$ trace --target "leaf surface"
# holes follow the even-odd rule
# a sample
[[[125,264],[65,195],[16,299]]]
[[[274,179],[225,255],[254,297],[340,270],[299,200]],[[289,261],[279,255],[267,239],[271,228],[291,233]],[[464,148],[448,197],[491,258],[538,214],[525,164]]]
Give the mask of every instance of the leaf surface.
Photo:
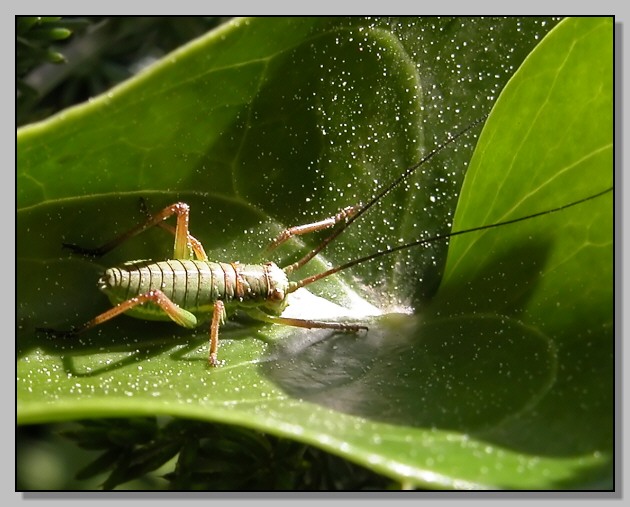
[[[301,317],[366,321],[370,331],[353,335],[266,325],[238,319],[221,328],[220,369],[207,368],[207,328],[187,331],[168,323],[147,322],[121,317],[75,339],[47,339],[34,328],[80,324],[109,307],[94,284],[103,268],[132,259],[168,258],[173,242],[163,230],[149,231],[95,262],[75,257],[60,249],[63,242],[95,247],[141,221],[140,196],[154,209],[182,199],[192,206],[191,230],[215,260],[258,262],[266,243],[285,227],[320,219],[373,194],[436,145],[486,112],[510,77],[483,130],[458,203],[463,174],[474,144],[470,138],[447,148],[349,230],[297,277],[379,250],[448,230],[457,203],[454,230],[515,218],[563,205],[612,186],[612,25],[611,19],[565,19],[531,51],[554,22],[536,20],[264,18],[236,20],[179,50],[105,96],[18,131],[18,422],[39,423],[68,419],[164,414],[247,426],[317,445],[410,485],[437,488],[570,488],[608,485],[612,475],[612,211],[610,194],[567,210],[490,231],[454,238],[447,254],[445,242],[388,256],[314,284],[295,298],[288,310]],[[318,235],[293,240],[272,255],[283,266],[320,241]]]

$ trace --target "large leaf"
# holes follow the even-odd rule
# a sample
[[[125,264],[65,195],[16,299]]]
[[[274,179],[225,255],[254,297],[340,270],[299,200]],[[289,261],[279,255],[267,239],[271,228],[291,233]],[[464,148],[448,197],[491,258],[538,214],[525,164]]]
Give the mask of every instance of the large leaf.
[[[29,423],[95,417],[167,414],[243,425],[312,443],[411,485],[431,487],[573,487],[608,484],[612,459],[612,307],[611,198],[603,197],[568,210],[452,243],[444,284],[432,301],[446,257],[444,242],[384,257],[313,285],[311,291],[296,293],[289,310],[302,317],[363,320],[369,332],[346,335],[237,321],[221,329],[220,368],[208,369],[206,328],[191,333],[168,323],[151,323],[122,317],[74,340],[48,339],[34,329],[81,323],[107,308],[107,301],[93,286],[102,268],[133,258],[167,258],[173,242],[163,230],[149,231],[94,263],[63,252],[62,241],[94,247],[142,220],[138,200],[145,197],[152,209],[183,199],[192,207],[191,229],[214,259],[257,262],[267,241],[283,227],[319,219],[368,196],[420,158],[422,152],[480,116],[550,24],[533,19],[489,20],[270,18],[237,20],[179,50],[111,93],[18,132],[18,422]],[[488,120],[461,199],[455,227],[461,229],[557,207],[609,186],[612,175],[612,22],[607,18],[562,21],[536,48],[506,88]],[[472,144],[464,141],[450,147],[325,251],[332,263],[448,229]],[[292,242],[273,255],[282,266],[318,241],[317,236]],[[304,272],[323,270],[322,258]]]

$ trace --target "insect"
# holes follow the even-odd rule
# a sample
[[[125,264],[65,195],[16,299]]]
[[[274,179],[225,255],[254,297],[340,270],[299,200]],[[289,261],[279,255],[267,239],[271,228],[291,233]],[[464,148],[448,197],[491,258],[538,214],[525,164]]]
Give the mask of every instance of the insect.
[[[345,269],[393,252],[471,232],[506,225],[549,213],[553,213],[601,195],[610,189],[563,206],[524,217],[449,233],[383,250],[297,281],[290,280],[289,275],[306,264],[379,200],[445,147],[467,133],[485,118],[481,118],[462,131],[451,137],[409,168],[366,203],[346,207],[333,216],[321,221],[289,228],[281,232],[269,245],[268,250],[272,250],[292,237],[333,227],[333,232],[316,247],[294,263],[281,268],[271,261],[260,264],[242,264],[238,262],[216,262],[209,259],[200,241],[189,233],[190,208],[186,203],[178,202],[166,207],[137,226],[99,247],[91,249],[69,244],[63,246],[78,254],[94,257],[103,255],[127,240],[154,226],[159,226],[174,235],[174,251],[171,259],[162,261],[132,261],[107,269],[98,281],[98,286],[109,298],[113,307],[78,327],[66,332],[43,328],[38,330],[55,335],[75,335],[86,331],[124,313],[140,319],[171,321],[186,328],[194,328],[209,320],[209,365],[218,366],[219,329],[226,319],[228,310],[238,308],[257,320],[270,323],[306,328],[320,328],[348,332],[356,332],[369,329],[361,324],[300,319],[283,317],[282,313],[288,304],[288,296],[300,288]],[[176,215],[175,228],[163,221]]]

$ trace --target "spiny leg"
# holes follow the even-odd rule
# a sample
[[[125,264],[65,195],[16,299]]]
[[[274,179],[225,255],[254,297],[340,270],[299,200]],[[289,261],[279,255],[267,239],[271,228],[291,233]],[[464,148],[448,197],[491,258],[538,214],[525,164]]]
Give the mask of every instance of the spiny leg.
[[[250,316],[258,320],[275,324],[279,324],[288,326],[312,329],[314,328],[323,329],[332,329],[347,332],[357,332],[361,330],[367,331],[368,327],[363,325],[334,322],[318,321],[314,320],[290,318],[270,315],[258,309],[253,308],[246,311]]]
[[[267,251],[274,249],[292,237],[298,235],[302,235],[332,227],[338,223],[347,220],[356,214],[357,211],[361,208],[360,204],[352,206],[349,206],[341,210],[336,214],[326,219],[320,221],[288,228],[281,232],[270,244],[267,248]]]
[[[369,329],[367,326],[361,325],[343,323],[319,321],[300,319],[281,317],[271,317],[270,322],[289,326],[312,329],[314,328],[323,329],[331,329],[355,333],[361,330],[367,331]]]
[[[181,202],[177,202],[163,209],[151,217],[143,223],[133,228],[101,246],[96,248],[86,248],[71,244],[64,244],[63,246],[70,249],[74,252],[79,254],[88,256],[99,257],[110,251],[129,239],[152,227],[160,224],[173,215],[177,215],[177,222],[174,232],[175,238],[173,259],[191,259],[193,251],[201,260],[207,260],[207,257],[200,242],[189,234],[189,206],[185,203]]]
[[[198,260],[209,260],[206,253],[201,242],[193,236],[188,233],[188,240],[194,253]],[[162,221],[157,224],[159,227],[177,237],[177,232],[176,228]],[[144,198],[140,198],[140,206],[142,210],[147,216],[149,220],[153,218],[153,216],[148,209]]]
[[[203,246],[201,242],[193,236],[189,234],[188,237],[188,241],[195,255],[198,260],[207,261],[208,257]],[[160,223],[159,225],[165,230],[177,237],[176,227],[174,229],[170,224]]]
[[[183,327],[190,328],[196,327],[197,321],[195,316],[174,303],[161,291],[156,289],[120,303],[114,307],[100,314],[83,325],[68,331],[60,331],[48,328],[38,328],[39,331],[56,336],[75,336],[116,317],[137,306],[150,302],[157,304],[175,323]],[[214,303],[213,315],[210,327],[210,340],[208,361],[211,366],[218,366],[218,342],[219,326],[224,322],[226,315],[224,303],[219,300]]]
[[[488,117],[486,115],[478,119],[463,130],[450,137],[427,154],[423,156],[421,160],[409,167],[400,175],[387,185],[383,187],[364,205],[356,205],[349,216],[345,217],[345,223],[337,228],[316,247],[296,262],[283,268],[283,271],[288,274],[298,269],[306,264],[334,240],[353,222],[391,191],[446,147],[465,134]],[[282,238],[283,234],[278,237]]]
[[[337,237],[362,213],[366,211],[366,206],[360,204],[345,208],[336,215],[320,222],[315,223],[288,229],[279,235],[272,245],[279,239],[284,242],[283,236],[288,235],[287,239],[293,235],[290,231],[293,229],[299,229],[295,234],[303,234],[330,227],[340,222],[343,222],[341,226],[337,228],[316,247],[297,261],[282,268],[285,273],[289,274],[305,265]]]
[[[218,366],[218,361],[217,357],[218,349],[218,342],[219,326],[225,321],[225,309],[223,301],[217,300],[214,304],[213,314],[210,329],[210,344],[208,361],[211,366]]]
[[[122,302],[95,317],[83,325],[66,332],[45,328],[39,328],[40,331],[59,336],[77,335],[116,317],[121,314],[137,306],[150,302],[157,304],[175,323],[183,327],[190,328],[194,328],[197,324],[197,319],[193,314],[175,304],[161,291],[156,289]]]

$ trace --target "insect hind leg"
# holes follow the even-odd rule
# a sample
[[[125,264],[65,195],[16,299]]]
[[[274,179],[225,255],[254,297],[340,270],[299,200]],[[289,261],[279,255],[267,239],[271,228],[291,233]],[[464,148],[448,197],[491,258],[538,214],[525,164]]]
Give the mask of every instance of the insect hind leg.
[[[199,260],[207,260],[207,256],[200,241],[189,234],[189,205],[180,201],[166,207],[154,215],[150,215],[146,221],[131,229],[97,248],[86,248],[63,242],[63,247],[83,256],[94,257],[99,257],[107,253],[126,241],[152,227],[157,226],[163,227],[174,234],[175,238],[173,259],[190,259],[193,252]],[[176,214],[176,227],[174,228],[161,222]]]
[[[202,243],[188,232],[187,235],[187,239],[195,255],[198,260],[209,260],[203,247]],[[171,226],[163,221],[159,221],[156,225],[173,235],[177,239],[178,232],[176,227]],[[148,220],[152,220],[153,216],[148,209],[146,202],[144,198],[140,198],[140,205],[142,212],[146,215]]]
[[[78,335],[90,329],[106,322],[128,311],[137,306],[150,302],[154,303],[159,306],[162,311],[177,324],[183,327],[190,328],[196,327],[197,323],[197,318],[191,313],[175,304],[162,292],[162,291],[155,289],[122,302],[95,317],[81,326],[73,328],[67,331],[63,331],[46,328],[39,328],[36,330],[58,337],[65,337]]]

